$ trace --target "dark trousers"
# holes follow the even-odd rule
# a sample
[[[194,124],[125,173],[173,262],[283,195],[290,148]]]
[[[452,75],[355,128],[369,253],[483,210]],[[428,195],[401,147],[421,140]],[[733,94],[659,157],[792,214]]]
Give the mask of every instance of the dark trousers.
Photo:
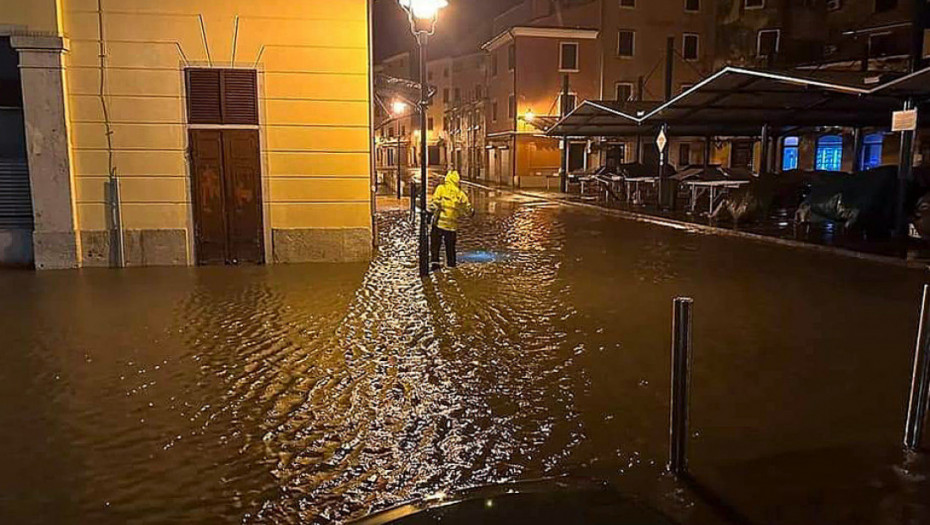
[[[445,243],[446,262],[449,267],[456,267],[456,248],[457,232],[445,230],[433,225],[431,232],[430,244],[431,260],[432,264],[440,264],[440,244]]]

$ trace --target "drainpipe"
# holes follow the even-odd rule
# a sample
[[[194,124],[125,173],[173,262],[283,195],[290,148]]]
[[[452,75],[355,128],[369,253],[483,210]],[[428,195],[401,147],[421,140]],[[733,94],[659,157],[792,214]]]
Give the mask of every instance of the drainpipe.
[[[103,0],[97,0],[99,40],[99,66],[100,70],[99,85],[99,97],[104,122],[108,157],[108,192],[111,241],[111,256],[115,267],[122,268],[126,266],[125,255],[124,231],[122,223],[120,185],[114,158],[114,152],[112,140],[113,132],[106,95],[107,68],[106,61],[107,55],[106,51]]]
[[[666,54],[666,67],[665,90],[665,101],[667,102],[671,100],[673,93],[674,56],[675,37],[673,36],[669,38],[668,36]]]

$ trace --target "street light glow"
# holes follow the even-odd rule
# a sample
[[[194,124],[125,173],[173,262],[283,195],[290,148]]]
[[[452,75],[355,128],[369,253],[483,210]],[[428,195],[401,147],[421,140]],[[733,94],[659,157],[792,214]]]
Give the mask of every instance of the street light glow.
[[[526,112],[524,116],[524,120],[528,123],[532,123],[535,119],[535,115],[534,113],[531,109]]]
[[[436,17],[440,9],[448,6],[448,0],[398,0],[401,6],[413,15],[416,19],[427,20],[432,19]]]
[[[407,104],[402,101],[398,100],[393,102],[392,107],[392,112],[394,116],[399,116],[405,114],[407,110]]]

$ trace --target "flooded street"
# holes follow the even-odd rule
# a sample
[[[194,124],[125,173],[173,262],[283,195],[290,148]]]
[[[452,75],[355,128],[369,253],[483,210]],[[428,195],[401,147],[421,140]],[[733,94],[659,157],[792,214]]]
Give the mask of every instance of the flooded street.
[[[661,474],[666,458],[671,301],[680,294],[695,298],[691,463],[694,476],[738,515],[754,523],[930,523],[930,485],[925,458],[908,465],[897,447],[902,440],[920,293],[926,273],[832,256],[652,226],[517,197],[476,195],[479,214],[460,231],[461,266],[421,282],[416,276],[415,237],[405,212],[387,212],[380,217],[382,245],[372,264],[0,273],[0,523],[340,523],[415,497],[478,485],[562,475],[606,479],[685,523],[721,523],[726,516]]]

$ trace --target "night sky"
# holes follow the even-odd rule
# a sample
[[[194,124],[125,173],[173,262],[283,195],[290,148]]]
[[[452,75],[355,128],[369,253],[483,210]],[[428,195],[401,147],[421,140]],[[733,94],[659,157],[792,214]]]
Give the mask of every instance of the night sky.
[[[430,56],[435,57],[451,54],[456,54],[469,49],[475,49],[490,38],[490,20],[497,14],[515,4],[521,0],[449,0],[450,5],[441,12],[435,35],[431,43]],[[405,13],[395,0],[375,0],[373,23],[376,61],[414,47],[415,43]]]

